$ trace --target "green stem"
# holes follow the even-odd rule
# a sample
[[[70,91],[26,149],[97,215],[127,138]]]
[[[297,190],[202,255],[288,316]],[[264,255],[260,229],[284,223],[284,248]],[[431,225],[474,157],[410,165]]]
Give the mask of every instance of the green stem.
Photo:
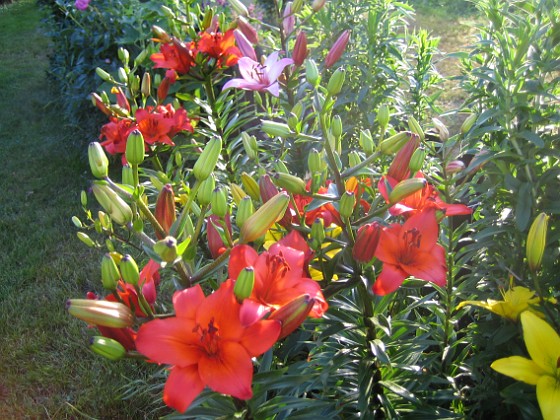
[[[202,280],[206,276],[210,274],[224,264],[230,255],[231,249],[228,249],[223,253],[211,263],[203,267],[191,276],[191,280],[193,284],[194,284]]]
[[[343,178],[347,178],[354,175],[357,172],[371,163],[378,158],[380,154],[379,152],[375,152],[357,165],[342,172],[341,175]]]

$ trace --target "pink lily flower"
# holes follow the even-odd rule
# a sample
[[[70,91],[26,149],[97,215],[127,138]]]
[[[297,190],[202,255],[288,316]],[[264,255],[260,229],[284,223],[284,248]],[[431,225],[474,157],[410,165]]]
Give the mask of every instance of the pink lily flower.
[[[238,60],[239,70],[242,78],[233,79],[229,81],[224,85],[223,90],[231,88],[238,88],[246,90],[259,91],[266,91],[277,97],[279,96],[279,85],[277,80],[280,75],[286,66],[293,64],[293,60],[289,58],[285,58],[278,60],[278,52],[274,52],[265,60],[264,65],[248,57],[243,57]]]

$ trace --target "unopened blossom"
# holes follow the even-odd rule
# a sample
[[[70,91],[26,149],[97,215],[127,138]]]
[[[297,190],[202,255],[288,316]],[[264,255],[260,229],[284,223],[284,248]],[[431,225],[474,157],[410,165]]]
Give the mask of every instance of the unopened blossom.
[[[87,9],[89,5],[90,1],[91,0],[76,0],[75,2],[75,6],[78,10],[82,10],[82,11]]]

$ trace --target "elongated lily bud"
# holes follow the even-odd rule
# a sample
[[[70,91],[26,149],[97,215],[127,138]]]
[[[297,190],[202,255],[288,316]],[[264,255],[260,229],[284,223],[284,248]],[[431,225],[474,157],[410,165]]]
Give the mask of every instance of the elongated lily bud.
[[[94,336],[91,340],[90,349],[96,353],[110,360],[115,361],[120,359],[126,355],[126,350],[122,344],[117,341],[113,339],[101,336]]]
[[[144,161],[145,149],[145,144],[144,139],[142,134],[139,130],[135,129],[129,134],[126,145],[125,154],[126,160],[132,165],[140,165]]]
[[[102,112],[107,116],[111,116],[112,114],[111,110],[109,109],[100,96],[96,93],[91,93],[91,96],[93,104]]]
[[[359,139],[359,143],[362,149],[368,157],[370,155],[374,152],[374,146],[375,146],[371,133],[369,129],[364,129],[366,130],[361,130]]]
[[[155,25],[152,26],[152,31],[154,35],[154,37],[163,43],[168,43],[172,42],[172,38],[168,35],[166,31],[160,27]]]
[[[232,8],[238,15],[245,16],[245,17],[249,15],[249,13],[247,7],[243,4],[241,0],[229,0],[229,2]]]
[[[236,217],[236,224],[240,229],[246,220],[254,213],[254,208],[252,200],[249,196],[246,196],[239,202]]]
[[[249,195],[253,200],[260,200],[261,198],[260,189],[259,185],[256,180],[244,171],[241,175],[241,179],[244,189]]]
[[[209,215],[207,222],[207,233],[208,247],[213,258],[216,259],[226,250],[226,246],[219,231],[218,231],[217,227],[223,228],[220,217],[213,215]],[[231,235],[231,224],[229,214],[226,214],[226,216],[224,219],[225,223],[225,227]]]
[[[436,118],[432,119],[434,126],[438,132],[441,140],[443,142],[447,141],[449,138],[449,132],[447,128],[444,123],[440,120]]]
[[[411,178],[399,182],[392,190],[389,195],[389,203],[394,204],[409,196],[422,189],[426,186],[427,182],[424,178]]]
[[[308,294],[304,294],[292,300],[275,311],[269,316],[268,320],[275,320],[280,322],[282,326],[279,338],[280,339],[285,337],[297,329],[305,320],[311,311],[315,303],[315,299]]]
[[[111,291],[116,290],[117,284],[121,277],[120,273],[113,257],[108,252],[102,257],[101,268],[101,272],[102,284],[104,288]]]
[[[326,169],[327,165],[322,153],[315,149],[312,149],[308,156],[308,168],[311,173],[322,172]]]
[[[306,194],[306,183],[300,178],[296,176],[286,173],[279,172],[273,175],[273,179],[275,184],[293,194]]]
[[[122,179],[122,184],[133,186],[135,182],[134,179],[134,173],[132,167],[128,163],[124,165],[123,164],[121,172],[123,174],[121,175]]]
[[[381,105],[378,111],[376,119],[379,124],[381,128],[381,132],[383,133],[388,125],[390,119],[390,115],[389,108],[385,105]]]
[[[469,132],[470,130],[474,125],[478,117],[478,115],[474,113],[471,113],[465,120],[461,126],[460,130],[463,135]]]
[[[242,32],[249,42],[253,44],[257,44],[259,42],[258,33],[256,29],[242,16],[238,16],[237,21],[238,29]]]
[[[212,193],[215,188],[215,179],[213,175],[211,175],[203,181],[201,183],[197,193],[197,200],[201,206],[205,206],[210,204],[212,199]]]
[[[255,274],[253,266],[249,266],[240,271],[240,272],[235,283],[233,292],[237,300],[241,302],[250,296],[253,290],[255,279]]]
[[[296,67],[301,66],[307,57],[309,53],[306,35],[304,31],[300,31],[296,38],[292,55],[292,58]]]
[[[409,132],[400,132],[382,141],[379,145],[379,149],[383,154],[391,155],[398,152],[409,140],[413,136],[417,136],[416,134]]]
[[[113,221],[121,225],[125,225],[131,221],[133,216],[130,206],[105,183],[101,181],[95,181],[92,186],[92,190],[98,202],[109,215]]]
[[[90,324],[116,328],[123,328],[132,326],[134,318],[130,308],[123,304],[118,302],[112,302],[104,300],[78,299],[69,299],[66,303],[66,308],[69,314]]]
[[[410,173],[409,166],[411,158],[420,143],[419,136],[411,136],[404,146],[398,151],[391,164],[388,171],[387,175],[399,181],[407,178]]]
[[[242,199],[246,197],[248,197],[248,195],[239,185],[232,183],[230,185],[230,190],[232,194],[233,200],[236,204],[237,205],[239,205]]]
[[[274,169],[279,173],[283,173],[288,174],[289,172],[289,171],[287,167],[283,161],[279,159],[278,159],[274,161]]]
[[[356,166],[362,162],[361,158],[358,152],[354,150],[355,151],[351,151],[348,156],[349,162],[349,166],[352,167]]]
[[[417,120],[412,116],[411,115],[408,119],[408,124],[410,131],[418,135],[423,142],[425,138],[425,136],[424,132]]]
[[[287,37],[291,32],[293,32],[295,25],[295,16],[292,11],[292,2],[287,2],[285,5],[283,15],[282,25],[283,27],[284,33]]]
[[[100,179],[108,177],[108,172],[109,162],[107,157],[104,151],[102,146],[97,142],[91,142],[88,147],[88,158],[91,171],[94,176]]]
[[[235,37],[237,47],[241,51],[242,55],[251,59],[254,61],[257,61],[257,55],[251,43],[245,36],[241,30],[237,29],[234,32],[234,39]]]
[[[372,222],[360,227],[357,232],[355,244],[352,250],[352,254],[355,260],[361,263],[369,263],[373,258],[381,235],[382,227],[378,222]]]
[[[266,175],[261,176],[259,180],[260,197],[263,203],[267,202],[267,201],[278,194],[278,190],[277,188],[268,174],[264,174]]]
[[[202,21],[201,24],[201,30],[204,31],[209,28],[212,24],[213,19],[214,15],[214,12],[212,8],[207,8]]]
[[[305,61],[306,77],[307,81],[313,86],[315,87],[318,85],[320,78],[319,71],[316,63],[311,59]]]
[[[165,262],[170,263],[176,260],[178,256],[177,242],[175,238],[171,236],[168,236],[163,239],[155,243],[153,247],[154,252]]]
[[[258,144],[256,139],[255,136],[252,136],[245,132],[242,132],[241,135],[242,141],[245,151],[250,158],[253,159],[257,159],[258,157]]]
[[[227,195],[225,189],[222,187],[218,187],[213,190],[211,197],[211,204],[212,212],[216,215],[220,217],[224,217],[228,211]]]
[[[325,64],[326,68],[330,68],[339,60],[343,53],[349,41],[350,37],[350,30],[345,30],[339,37],[335,42],[329,51],[325,59]]]
[[[332,96],[336,96],[341,90],[344,83],[345,77],[345,69],[339,68],[334,72],[329,81],[327,85],[327,89],[328,93]]]
[[[312,10],[315,12],[317,12],[323,8],[326,3],[326,0],[314,0],[312,4]]]
[[[240,242],[251,242],[259,238],[265,234],[275,222],[282,218],[289,204],[289,197],[287,193],[283,192],[273,197],[264,204],[251,216],[243,223],[243,227],[241,229]]]
[[[148,98],[151,94],[151,77],[150,73],[146,72],[143,76],[141,86],[141,91],[142,95],[144,98]]]
[[[340,116],[339,115],[335,115],[332,120],[331,129],[332,133],[336,138],[340,138],[342,136],[343,130],[342,121]]]
[[[167,77],[164,77],[162,81],[160,83],[157,89],[157,95],[158,103],[162,103],[167,97],[167,96],[171,82],[171,79]]]
[[[122,278],[125,282],[134,286],[138,285],[139,277],[139,270],[137,265],[134,259],[129,254],[125,254],[122,258],[119,264],[120,271],[122,276]]]
[[[453,160],[448,163],[445,167],[445,172],[448,174],[454,174],[460,172],[465,169],[465,163],[460,160]]]
[[[324,226],[324,220],[321,218],[316,218],[311,227],[311,234],[310,232],[311,241],[310,245],[312,249],[317,250],[321,249],[324,240],[326,236]]]
[[[273,137],[287,138],[292,135],[292,132],[288,125],[283,123],[273,121],[265,120],[261,120],[262,125],[261,127],[264,132],[269,135]]]
[[[535,272],[540,269],[546,245],[547,229],[549,216],[544,213],[540,213],[535,219],[530,227],[527,239],[526,252],[528,264],[532,272]]]
[[[113,77],[107,72],[101,68],[99,67],[98,66],[95,70],[96,74],[104,81],[109,82],[113,81]]]
[[[356,203],[356,199],[355,195],[353,191],[345,191],[342,195],[340,199],[339,208],[339,213],[343,218],[347,218],[351,216],[353,212]]]
[[[210,175],[214,170],[220,156],[222,149],[222,142],[220,138],[214,137],[207,143],[203,151],[197,160],[193,168],[193,173],[198,181],[202,181],[210,176]]]
[[[93,248],[96,246],[95,243],[86,233],[82,232],[77,232],[77,236],[79,240],[87,246],[91,248]]]
[[[176,219],[175,196],[171,184],[166,184],[159,193],[154,214],[156,219],[167,234],[171,228]],[[162,239],[163,235],[156,232],[156,236],[158,239]]]
[[[414,174],[419,171],[422,167],[425,159],[426,153],[426,151],[422,148],[417,148],[412,155],[412,156],[409,163],[409,168],[412,174]]]
[[[304,0],[294,0],[294,1],[291,8],[293,13],[297,13],[302,9],[304,2]]]

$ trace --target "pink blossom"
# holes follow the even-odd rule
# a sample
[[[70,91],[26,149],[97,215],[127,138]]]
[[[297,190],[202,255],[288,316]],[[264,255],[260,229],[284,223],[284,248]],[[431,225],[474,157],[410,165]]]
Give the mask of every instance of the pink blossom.
[[[82,10],[82,11],[87,9],[89,5],[90,0],[76,0],[75,2],[75,6],[78,10]]]
[[[279,85],[277,81],[278,78],[286,66],[293,64],[293,60],[289,58],[285,58],[278,60],[278,52],[273,52],[265,61],[263,65],[248,57],[243,57],[238,60],[239,70],[242,78],[233,79],[229,81],[224,85],[223,89],[238,88],[246,90],[261,91],[267,91],[271,94],[277,97],[279,96]]]

